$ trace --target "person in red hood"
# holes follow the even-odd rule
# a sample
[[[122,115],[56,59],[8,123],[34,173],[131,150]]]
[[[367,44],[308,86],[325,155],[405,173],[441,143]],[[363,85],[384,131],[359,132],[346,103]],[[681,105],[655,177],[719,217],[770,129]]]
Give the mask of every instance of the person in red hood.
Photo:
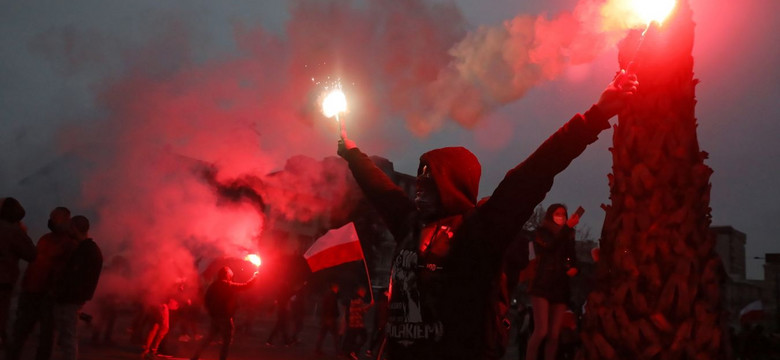
[[[390,359],[438,360],[461,359],[499,359],[504,353],[508,321],[496,312],[491,296],[496,293],[492,287],[500,282],[503,254],[510,241],[519,231],[552,186],[555,175],[564,170],[605,129],[610,127],[608,120],[621,110],[638,85],[635,76],[621,72],[602,94],[598,102],[583,115],[577,114],[549,138],[530,156],[507,174],[489,199],[477,207],[477,199],[481,167],[475,155],[462,147],[448,147],[433,150],[421,155],[418,169],[415,200],[410,200],[348,137],[343,127],[338,152],[348,163],[351,172],[367,198],[381,215],[397,242],[397,249],[391,272],[390,298],[388,307],[387,350]]]

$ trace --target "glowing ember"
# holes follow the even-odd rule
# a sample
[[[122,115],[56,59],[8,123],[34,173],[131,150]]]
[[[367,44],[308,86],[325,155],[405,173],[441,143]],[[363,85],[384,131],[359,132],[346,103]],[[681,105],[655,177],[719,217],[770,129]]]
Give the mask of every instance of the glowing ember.
[[[340,88],[336,88],[328,93],[324,99],[322,103],[322,110],[324,115],[329,118],[336,116],[338,118],[339,113],[344,113],[347,109],[347,103],[345,95]]]
[[[676,6],[676,0],[633,0],[633,7],[635,11],[648,25],[653,21],[661,23],[666,19]]]
[[[261,264],[261,259],[258,255],[254,254],[249,254],[243,259],[246,261],[250,262],[256,266],[257,267],[259,267]]]

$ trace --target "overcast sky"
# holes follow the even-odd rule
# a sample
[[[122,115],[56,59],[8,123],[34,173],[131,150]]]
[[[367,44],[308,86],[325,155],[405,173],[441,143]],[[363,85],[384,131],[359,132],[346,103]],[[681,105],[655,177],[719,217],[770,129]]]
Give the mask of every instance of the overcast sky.
[[[236,28],[263,29],[269,36],[283,42],[292,33],[290,8],[307,1],[264,0],[260,1],[168,1],[148,0],[126,1],[22,1],[0,0],[0,162],[0,196],[15,195],[27,206],[33,236],[40,236],[48,209],[79,196],[83,188],[79,160],[63,143],[62,134],[70,129],[104,121],[111,115],[100,99],[106,86],[126,77],[128,68],[141,66],[161,74],[181,73],[235,56],[242,41],[251,40],[252,32],[237,38]],[[695,76],[702,81],[697,88],[700,146],[711,155],[706,164],[711,167],[713,225],[730,225],[747,234],[748,277],[763,277],[762,261],[751,259],[769,252],[780,252],[780,141],[780,45],[779,0],[691,0],[696,23]],[[496,109],[469,130],[449,120],[426,136],[413,135],[404,119],[376,112],[379,125],[361,127],[361,119],[348,119],[352,136],[366,152],[388,157],[400,172],[415,173],[419,154],[435,147],[463,144],[479,157],[483,166],[481,196],[489,195],[508,169],[514,166],[575,113],[584,111],[592,104],[617,68],[615,49],[609,49],[586,64],[567,67],[560,76],[531,88],[524,96]],[[611,168],[610,129],[560,176],[544,203],[562,202],[574,207],[581,205],[587,209],[583,221],[597,235],[604,215],[598,204],[608,202],[607,174]],[[495,26],[520,14],[555,16],[576,6],[577,0],[455,0],[469,32],[481,26]],[[335,154],[334,135],[327,126],[314,124],[307,146],[286,148],[287,155],[303,154],[317,158]],[[279,155],[264,170],[284,165]],[[188,43],[185,61],[181,49],[170,44]],[[368,1],[354,1],[356,8],[365,7]],[[68,164],[56,167],[65,154]],[[258,38],[257,42],[274,43],[270,40]],[[342,75],[348,78],[349,68]]]

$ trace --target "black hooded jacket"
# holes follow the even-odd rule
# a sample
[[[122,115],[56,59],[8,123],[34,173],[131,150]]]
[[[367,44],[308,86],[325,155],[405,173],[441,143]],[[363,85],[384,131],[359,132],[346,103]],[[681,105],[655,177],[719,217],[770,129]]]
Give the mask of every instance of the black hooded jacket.
[[[92,299],[95,292],[102,269],[103,261],[102,252],[95,242],[90,238],[78,242],[79,243],[71,255],[56,284],[56,299],[59,303],[78,304],[82,304]]]
[[[35,245],[25,231],[20,223],[25,215],[25,211],[21,204],[14,198],[0,198],[0,286],[8,288],[12,288],[17,281],[19,274],[19,260],[22,259],[30,262],[34,260],[36,256],[36,249]]]
[[[412,200],[357,148],[340,153],[348,162],[354,177],[371,203],[377,208],[397,242],[396,254],[391,273],[391,290],[388,313],[388,352],[392,360],[405,359],[493,359],[503,356],[503,342],[494,341],[496,332],[507,332],[495,318],[495,307],[490,300],[500,279],[503,254],[509,243],[552,187],[554,176],[565,169],[610,123],[595,105],[584,116],[578,114],[556,132],[523,162],[509,172],[488,200],[477,206],[480,165],[475,156],[464,148],[443,148],[424,153],[420,160],[420,167],[427,164],[438,189],[446,217],[424,225]]]

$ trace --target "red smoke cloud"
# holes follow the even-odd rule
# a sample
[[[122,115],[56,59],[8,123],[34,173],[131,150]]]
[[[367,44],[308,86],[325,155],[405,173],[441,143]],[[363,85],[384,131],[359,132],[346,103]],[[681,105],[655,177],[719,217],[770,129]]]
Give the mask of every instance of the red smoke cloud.
[[[324,120],[315,101],[321,91],[314,83],[328,78],[341,78],[350,102],[350,116],[366,126],[401,117],[412,132],[421,136],[437,130],[447,118],[469,128],[496,107],[520,98],[530,87],[560,75],[568,65],[589,62],[613,42],[601,15],[603,1],[584,0],[571,12],[552,17],[520,15],[496,27],[481,27],[467,34],[463,18],[454,5],[415,0],[386,1],[376,0],[359,7],[343,1],[298,2],[292,9],[285,35],[275,37],[261,28],[236,27],[237,53],[217,59],[193,61],[192,50],[197,44],[181,23],[174,22],[146,47],[125,52],[126,72],[106,80],[97,88],[101,114],[90,128],[70,129],[64,142],[88,144],[75,146],[91,164],[83,184],[83,204],[98,211],[93,232],[107,255],[122,254],[131,262],[133,282],[138,288],[167,290],[178,278],[195,276],[195,259],[220,254],[242,257],[257,248],[265,220],[256,202],[241,196],[229,201],[216,190],[215,184],[233,184],[237,181],[260,196],[265,203],[288,220],[306,222],[335,207],[347,208],[354,199],[346,169],[331,162],[299,161],[283,175],[268,176],[294,154],[331,154],[335,147],[333,136],[322,133],[335,134],[335,123]],[[39,38],[34,47],[50,51],[58,42]],[[69,49],[81,49],[71,30],[66,39]],[[289,189],[316,195],[316,200],[299,196]],[[211,178],[203,177],[203,166],[212,169]],[[79,56],[66,57],[71,64]]]

